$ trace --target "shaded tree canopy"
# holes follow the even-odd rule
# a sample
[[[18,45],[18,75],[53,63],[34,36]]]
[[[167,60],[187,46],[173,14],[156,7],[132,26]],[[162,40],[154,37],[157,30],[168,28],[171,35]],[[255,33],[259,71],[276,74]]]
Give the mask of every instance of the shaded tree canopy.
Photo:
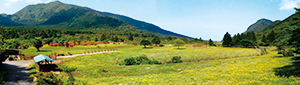
[[[212,46],[216,46],[211,38],[210,40],[209,38],[209,45]]]
[[[146,48],[146,45],[151,45],[151,42],[147,40],[142,40],[140,43],[140,45],[144,45],[144,48]]]
[[[152,40],[150,41],[154,44],[160,44],[160,42],[161,42],[159,37],[158,36],[154,36]]]
[[[226,33],[223,38],[223,41],[222,46],[227,47],[231,46],[232,39],[230,34],[227,32]]]
[[[42,47],[43,47],[42,42],[40,39],[34,39],[33,41],[32,39],[33,46],[38,50],[36,51],[40,51],[39,48]]]

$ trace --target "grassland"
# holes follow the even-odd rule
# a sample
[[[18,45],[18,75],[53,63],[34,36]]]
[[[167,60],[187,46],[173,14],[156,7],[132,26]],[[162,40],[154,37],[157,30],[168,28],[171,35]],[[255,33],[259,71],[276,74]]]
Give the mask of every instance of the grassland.
[[[44,45],[41,49],[40,47],[40,52],[37,52],[37,49],[34,47],[30,47],[27,49],[21,49],[22,54],[27,55],[37,55],[41,54],[46,55],[52,55],[50,54],[54,55],[54,53],[63,54],[68,54],[68,52],[72,53],[73,54],[83,54],[84,52],[97,50],[101,50],[116,49],[120,49],[128,47],[130,47],[130,45],[126,45],[122,44],[120,45],[108,44],[107,45],[103,44],[97,44],[99,45],[94,45],[80,46],[82,45],[71,47],[67,47],[69,48],[58,46],[52,46]],[[105,47],[106,46],[108,47]]]
[[[123,45],[119,46],[111,45],[113,47],[118,47],[120,52],[114,53],[92,55],[80,56],[74,58],[64,59],[65,63],[62,64],[64,65],[77,68],[77,71],[73,72],[76,79],[75,83],[80,84],[83,82],[93,85],[94,84],[293,84],[300,84],[298,77],[293,77],[287,78],[275,76],[273,70],[274,68],[283,66],[288,65],[292,62],[290,57],[274,57],[277,56],[282,56],[276,54],[276,51],[272,51],[273,48],[269,49],[270,53],[266,55],[260,56],[245,57],[235,58],[237,56],[242,56],[255,55],[259,54],[255,49],[241,48],[225,48],[221,47],[195,48],[189,48],[177,49],[173,47],[156,47],[144,49],[140,46],[133,46]],[[151,65],[147,64],[141,65],[134,65],[130,66],[120,65],[113,64],[118,57],[120,62],[125,58],[138,56],[143,54],[148,56],[150,59],[154,59],[160,62],[164,62],[169,61],[174,56],[181,56],[184,61],[192,61],[185,63],[177,63],[157,65]],[[223,58],[228,56],[228,59],[202,62],[193,62],[201,59],[212,59]],[[59,75],[62,80],[66,80],[67,76]],[[97,46],[90,46],[91,49]],[[104,72],[104,70],[108,72]]]

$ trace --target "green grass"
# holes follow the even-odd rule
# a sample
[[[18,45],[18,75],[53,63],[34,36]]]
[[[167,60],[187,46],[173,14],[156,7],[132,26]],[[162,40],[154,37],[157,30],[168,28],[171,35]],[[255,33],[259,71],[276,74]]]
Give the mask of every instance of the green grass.
[[[134,57],[145,54],[151,59],[155,59],[159,61],[159,62],[163,62],[170,61],[173,56],[181,56],[183,61],[196,61],[200,59],[214,59],[219,58],[240,56],[251,55],[255,55],[259,54],[255,49],[239,48],[225,48],[221,47],[201,48],[191,48],[177,49],[173,47],[158,47],[143,49],[142,46],[133,46],[126,48],[124,48],[117,53],[102,54],[94,55],[79,56],[74,58],[65,59],[66,62],[62,65],[65,65],[73,67],[77,67],[78,72],[76,76],[81,79],[98,79],[116,77],[123,77],[142,76],[152,74],[176,73],[184,69],[201,68],[209,67],[222,64],[218,62],[207,61],[212,63],[207,65],[207,62],[195,62],[175,64],[155,65],[134,65],[132,66],[114,65],[115,60],[118,58],[120,63],[124,58]],[[101,72],[102,68],[109,72]]]
[[[46,55],[52,55],[50,54],[54,55],[54,53],[63,54],[61,53],[65,54],[69,54],[67,53],[70,52],[73,54],[82,54],[86,51],[103,50],[113,49],[117,49],[127,47],[131,45],[125,45],[121,44],[121,45],[108,44],[106,48],[105,45],[106,44],[98,44],[97,46],[93,45],[89,46],[77,46],[66,48],[62,46],[51,46],[45,45],[41,48],[39,49],[42,51],[38,52],[37,53],[37,49],[34,47],[30,47],[27,49],[22,49],[20,50],[22,54],[27,55],[37,55],[41,54]],[[99,47],[99,48],[97,47],[98,45]]]
[[[77,68],[77,71],[73,72],[76,79],[75,83],[79,84],[83,82],[87,82],[89,84],[293,84],[299,84],[299,77],[293,77],[287,78],[275,76],[273,70],[275,68],[284,66],[288,65],[292,62],[289,57],[273,57],[276,56],[280,56],[282,55],[277,55],[273,48],[269,48],[271,52],[267,55],[250,57],[234,58],[232,57],[238,56],[255,55],[259,54],[255,49],[243,48],[225,48],[221,47],[201,48],[189,48],[177,49],[173,47],[156,47],[144,49],[140,46],[123,45],[118,47],[120,52],[103,54],[80,56],[72,58],[64,59],[66,62],[62,64],[64,65]],[[135,57],[143,54],[147,55],[151,59],[155,59],[161,62],[170,61],[173,56],[181,56],[183,60],[188,61],[193,61],[186,63],[178,63],[158,65],[134,65],[130,66],[118,65],[113,64],[118,57],[120,62],[125,58],[131,57]],[[201,62],[192,62],[199,59],[210,59],[223,58],[225,57],[229,57],[228,59],[211,61]],[[67,79],[67,76],[60,76],[60,78]],[[107,71],[109,72],[103,72],[103,69]]]
[[[200,84],[204,84],[208,85],[215,84],[247,84],[245,85],[252,84],[271,84],[271,85],[275,84],[284,85],[289,84],[293,85],[300,84],[298,77],[293,77],[287,78],[275,76],[273,70],[275,68],[280,67],[291,64],[291,61],[289,57],[273,57],[276,56],[282,56],[277,54],[274,51],[267,55],[256,57],[247,57],[221,60],[202,62],[180,63],[176,64],[158,65],[151,65],[129,66],[133,69],[123,70],[129,72],[137,73],[150,72],[142,76],[135,75],[131,76],[104,77],[86,76],[80,76],[76,78],[82,81],[89,81],[89,84]],[[146,72],[144,67],[150,67],[150,69],[146,69]],[[178,72],[177,69],[182,69]],[[107,71],[112,72],[112,69]],[[154,72],[158,69],[157,73]]]

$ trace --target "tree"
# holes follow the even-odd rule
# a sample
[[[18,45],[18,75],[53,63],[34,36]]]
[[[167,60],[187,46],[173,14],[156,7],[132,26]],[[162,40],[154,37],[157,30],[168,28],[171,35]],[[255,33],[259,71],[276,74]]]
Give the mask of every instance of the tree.
[[[140,43],[140,45],[144,45],[144,48],[146,48],[146,45],[151,45],[151,42],[147,40],[142,40]]]
[[[247,47],[253,46],[253,44],[250,40],[246,39],[242,39],[240,42],[242,46]]]
[[[251,32],[247,32],[244,39],[247,39],[253,42],[254,43],[256,43],[256,36],[254,31],[249,31]]]
[[[152,40],[150,41],[154,44],[160,44],[160,42],[161,42],[159,37],[158,36],[154,36]]]
[[[100,41],[102,41],[106,40],[106,35],[103,33],[100,38]]]
[[[115,42],[118,42],[119,40],[118,36],[115,36],[114,38]]]
[[[267,43],[270,44],[275,40],[275,35],[274,31],[270,31],[272,32],[268,34],[267,37]]]
[[[179,47],[178,48],[178,50],[180,46],[184,46],[185,42],[184,41],[180,39],[177,39],[172,42],[173,46]]]
[[[36,51],[40,51],[39,48],[43,46],[42,43],[43,42],[39,39],[34,39],[32,42],[34,47],[38,50]]]
[[[232,45],[235,46],[239,46],[240,44],[240,40],[241,40],[239,32],[238,34],[233,36],[232,41]]]
[[[222,46],[227,47],[231,46],[232,39],[230,34],[227,32],[226,33],[223,38],[223,41]]]
[[[203,42],[203,40],[200,36],[199,41],[202,42]]]
[[[6,51],[6,47],[4,45],[3,38],[1,34],[0,37],[0,69],[2,65],[2,61],[6,61],[4,60],[9,56],[5,56]]]
[[[290,39],[289,38],[288,43],[293,47],[295,47],[295,49],[294,53],[299,54],[300,54],[300,39],[299,41],[300,33],[300,26],[297,26],[295,30],[292,30],[292,35]]]
[[[267,42],[267,39],[265,35],[263,35],[261,41],[265,43]]]
[[[129,33],[128,38],[128,40],[133,41],[133,34]]]
[[[212,46],[216,46],[212,40],[210,38],[209,40],[209,45]]]
[[[99,41],[97,36],[96,38],[95,36],[95,41]]]

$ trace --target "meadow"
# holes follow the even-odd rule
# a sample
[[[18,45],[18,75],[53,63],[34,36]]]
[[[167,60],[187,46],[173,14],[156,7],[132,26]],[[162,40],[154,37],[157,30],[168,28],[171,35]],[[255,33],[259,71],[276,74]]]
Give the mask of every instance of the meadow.
[[[175,63],[171,64],[155,65],[141,65],[127,66],[113,65],[113,62],[116,57],[120,57],[124,54],[134,56],[138,54],[142,54],[148,52],[157,51],[160,49],[168,49],[168,46],[163,48],[151,48],[154,50],[142,50],[141,53],[129,52],[124,52],[105,54],[96,55],[88,56],[83,56],[70,59],[66,59],[66,63],[64,65],[76,67],[78,68],[76,72],[74,72],[78,81],[77,83],[86,82],[89,84],[204,84],[208,85],[213,84],[279,84],[283,85],[287,84],[294,85],[300,84],[298,77],[293,77],[288,78],[276,76],[274,74],[273,69],[279,67],[285,66],[291,64],[291,57],[277,57],[279,56],[274,49],[270,49],[270,54],[265,55],[261,56],[245,57],[211,61],[201,62]],[[224,50],[215,51],[214,55],[219,55],[216,53],[222,53],[222,51],[235,51],[252,52],[254,49],[232,48],[223,48],[215,47]],[[213,52],[214,48],[186,48],[186,50],[181,50],[179,51],[183,51],[190,52],[189,49],[198,49],[198,51],[205,50],[212,50]],[[101,69],[104,69],[109,72],[102,72]],[[194,54],[186,53],[188,54],[183,55],[196,55]],[[130,49],[139,49],[134,47]],[[179,50],[174,49],[175,52]],[[214,58],[211,56],[208,58]],[[199,51],[199,56],[201,53]]]
[[[126,47],[130,47],[130,45],[125,45],[123,44],[117,45],[110,43],[112,44],[106,44],[108,45],[103,44],[93,45],[87,45],[85,46],[81,45],[77,45],[73,47],[68,47],[68,48],[61,46],[52,46],[44,45],[41,49],[40,47],[40,51],[39,53],[35,47],[30,47],[27,49],[20,49],[21,53],[25,55],[25,56],[28,55],[37,55],[41,54],[46,55],[54,55],[54,53],[63,54],[68,54],[68,52],[72,53],[73,54],[82,54],[86,52],[87,54],[87,51],[103,50],[116,49],[121,49],[125,47],[126,49]],[[106,46],[108,47],[105,47]]]
[[[90,55],[80,56],[72,58],[62,59],[64,62],[62,65],[70,67],[77,67],[76,71],[72,72],[76,80],[75,84],[81,84],[84,82],[88,84],[158,84],[292,84],[290,85],[300,84],[298,77],[291,76],[290,78],[275,76],[274,68],[290,65],[293,57],[281,57],[273,47],[268,48],[269,54],[261,56],[248,56],[251,55],[256,55],[260,54],[256,49],[250,48],[235,48],[213,47],[200,47],[196,48],[190,47],[186,47],[179,49],[170,46],[142,48],[142,46],[122,45],[119,48],[119,52],[113,53]],[[173,56],[181,56],[183,60],[189,62],[164,64],[156,65],[145,64],[137,65],[130,65],[130,66],[115,64],[116,59],[119,58],[118,63],[123,61],[126,58],[139,56],[140,55],[147,55],[149,59],[154,59],[164,63],[165,62],[170,61]],[[217,59],[220,58],[227,58],[227,59],[199,62],[196,60],[203,59]],[[65,73],[56,76],[64,81],[67,81],[67,77]],[[98,46],[90,46],[90,48],[95,48]],[[111,45],[113,47],[117,47],[119,46]],[[35,70],[34,68],[31,72]]]

